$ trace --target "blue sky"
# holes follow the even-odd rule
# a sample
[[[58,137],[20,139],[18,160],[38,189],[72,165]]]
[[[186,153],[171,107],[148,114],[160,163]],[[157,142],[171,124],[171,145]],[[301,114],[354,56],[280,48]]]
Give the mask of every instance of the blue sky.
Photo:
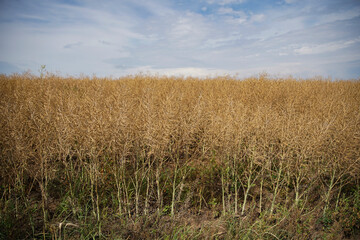
[[[227,74],[243,77],[251,76],[263,72],[278,76],[310,77],[319,76],[347,79],[360,77],[360,0],[194,0],[101,0],[0,0],[0,72],[8,74],[30,70],[37,75],[41,65],[46,65],[47,70],[53,73],[76,76],[80,74],[115,77],[142,72],[172,75],[211,76]]]

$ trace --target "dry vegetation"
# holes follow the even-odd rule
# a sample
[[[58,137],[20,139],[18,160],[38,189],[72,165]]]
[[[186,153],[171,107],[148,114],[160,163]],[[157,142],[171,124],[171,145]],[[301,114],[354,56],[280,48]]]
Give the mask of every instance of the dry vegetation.
[[[91,78],[63,78],[48,74],[40,78],[26,74],[8,76],[0,75],[0,178],[1,183],[0,218],[0,239],[92,239],[96,238],[121,239],[234,239],[329,239],[356,238],[360,234],[360,81],[330,81],[322,79],[297,80],[291,79],[269,79],[264,75],[239,81],[227,77],[207,80],[140,76],[133,76],[115,80]]]

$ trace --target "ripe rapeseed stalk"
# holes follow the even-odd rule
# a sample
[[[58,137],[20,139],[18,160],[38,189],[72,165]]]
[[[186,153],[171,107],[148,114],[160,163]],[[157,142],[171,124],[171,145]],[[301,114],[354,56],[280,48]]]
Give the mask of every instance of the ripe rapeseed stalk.
[[[211,237],[225,234],[227,238],[277,236],[277,238],[296,238],[303,234],[312,239],[320,228],[348,236],[357,232],[358,200],[360,157],[360,81],[343,81],[252,78],[237,80],[227,77],[206,80],[147,76],[130,76],[116,80],[93,78],[64,78],[48,74],[39,78],[29,75],[0,75],[0,134],[1,226],[5,237],[16,238],[23,234],[30,238],[40,234],[57,236],[56,226],[74,224],[77,228],[61,229],[59,238],[68,236],[108,236],[112,232],[125,237],[127,233],[111,224],[121,218],[123,229],[128,229],[131,238],[173,236],[174,232],[190,216],[195,217],[210,211],[208,219],[220,217],[229,224],[219,231],[203,225],[198,232],[183,230],[190,236]],[[161,226],[166,215],[171,215],[172,222],[181,224],[160,232],[152,231],[146,220],[155,216]],[[354,207],[354,223],[346,223],[343,228],[335,228],[345,222],[341,213],[348,212],[350,207]],[[137,223],[142,219],[148,235],[140,235]]]

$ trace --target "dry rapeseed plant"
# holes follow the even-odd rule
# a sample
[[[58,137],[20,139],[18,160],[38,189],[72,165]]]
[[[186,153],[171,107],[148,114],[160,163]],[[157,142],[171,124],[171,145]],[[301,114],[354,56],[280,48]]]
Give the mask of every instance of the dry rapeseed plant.
[[[159,217],[165,214],[177,215],[185,211],[199,212],[205,206],[212,211],[221,211],[224,216],[234,214],[262,216],[269,221],[286,209],[289,213],[295,209],[304,215],[322,211],[322,219],[333,208],[339,206],[342,196],[349,197],[353,188],[359,187],[360,151],[360,81],[342,81],[251,78],[240,81],[226,77],[206,80],[144,76],[131,76],[116,80],[92,78],[63,78],[50,75],[41,79],[27,75],[0,75],[0,128],[2,216],[15,212],[13,220],[2,220],[9,234],[14,234],[10,221],[18,221],[20,216],[32,225],[32,231],[23,226],[25,233],[48,232],[51,221],[63,222],[63,214],[67,212],[67,218],[81,226],[83,219],[94,220],[100,235],[102,223],[117,216],[131,219],[156,213]],[[31,210],[38,215],[31,219]]]

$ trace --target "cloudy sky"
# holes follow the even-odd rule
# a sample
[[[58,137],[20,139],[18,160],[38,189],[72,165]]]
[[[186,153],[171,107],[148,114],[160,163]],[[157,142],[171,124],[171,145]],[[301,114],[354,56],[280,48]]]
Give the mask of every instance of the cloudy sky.
[[[360,77],[360,0],[189,0],[0,0],[0,73],[22,72],[30,70],[36,75],[43,64],[49,72],[76,76],[80,74],[116,77],[140,72],[176,75],[209,76],[227,74],[245,77],[264,72],[275,75],[290,75],[302,77],[320,76],[347,79]]]

